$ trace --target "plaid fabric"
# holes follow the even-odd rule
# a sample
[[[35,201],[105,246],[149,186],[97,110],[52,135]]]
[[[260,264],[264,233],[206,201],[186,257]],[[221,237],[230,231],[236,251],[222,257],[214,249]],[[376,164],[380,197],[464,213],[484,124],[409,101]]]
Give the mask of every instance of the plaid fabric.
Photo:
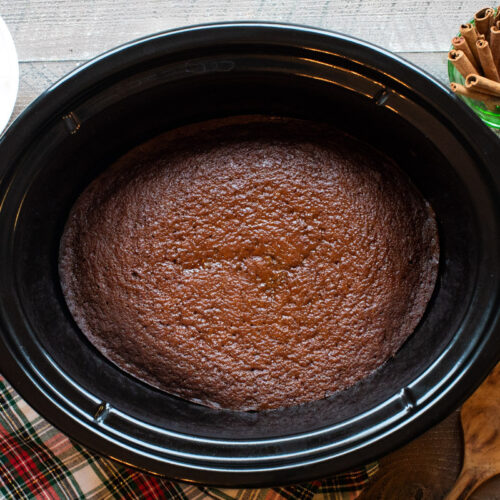
[[[279,500],[283,499],[298,500],[320,499],[337,500],[353,500],[360,494],[361,490],[378,469],[377,463],[373,463],[353,472],[337,475],[324,480],[278,488],[246,489],[224,489],[195,486],[172,481],[136,471],[111,460],[92,454],[57,430],[35,412],[12,388],[0,375],[0,497],[10,499],[100,499],[186,499],[193,500],[210,497],[222,500]]]

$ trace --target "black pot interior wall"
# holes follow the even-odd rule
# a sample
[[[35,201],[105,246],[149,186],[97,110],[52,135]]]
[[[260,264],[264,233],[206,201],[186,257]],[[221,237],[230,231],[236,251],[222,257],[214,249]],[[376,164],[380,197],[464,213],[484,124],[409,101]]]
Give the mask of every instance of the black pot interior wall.
[[[466,187],[448,161],[425,135],[388,107],[374,104],[373,99],[332,83],[298,74],[288,75],[255,69],[242,72],[203,72],[181,80],[163,81],[156,68],[121,80],[75,102],[73,118],[48,123],[40,140],[22,159],[26,175],[31,175],[16,225],[15,250],[15,271],[18,294],[31,327],[30,332],[49,357],[43,362],[53,363],[97,398],[133,417],[166,429],[208,437],[242,438],[280,436],[313,430],[351,418],[389,399],[437,359],[451,340],[471,299],[471,290],[476,279],[478,250],[474,214]],[[325,121],[373,145],[395,159],[431,203],[437,215],[440,234],[441,260],[438,284],[423,321],[398,354],[374,374],[352,388],[327,399],[292,408],[260,413],[243,413],[213,410],[189,403],[156,390],[122,372],[100,355],[79,331],[66,306],[59,284],[57,266],[59,239],[69,210],[82,189],[115,159],[139,143],[172,127],[213,117],[249,113],[262,113]],[[74,126],[79,120],[81,127],[72,135],[67,125]]]

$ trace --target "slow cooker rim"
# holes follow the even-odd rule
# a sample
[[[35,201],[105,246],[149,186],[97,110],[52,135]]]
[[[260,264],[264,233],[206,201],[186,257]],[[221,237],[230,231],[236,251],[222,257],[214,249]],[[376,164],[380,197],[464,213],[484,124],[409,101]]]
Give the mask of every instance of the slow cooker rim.
[[[9,131],[0,142],[0,152],[2,149],[2,144],[6,150],[8,143],[13,141],[13,137],[18,129],[22,127],[25,117],[36,111],[37,106],[45,104],[44,100],[47,96],[52,94],[63,85],[70,80],[75,78],[84,71],[88,69],[95,70],[93,64],[112,56],[118,55],[123,51],[128,49],[153,40],[161,39],[176,34],[189,33],[192,29],[201,30],[214,28],[218,29],[226,27],[237,28],[245,27],[256,28],[276,28],[302,32],[305,29],[308,33],[310,32],[335,38],[337,35],[331,32],[298,26],[291,26],[278,23],[251,23],[221,23],[184,28],[177,30],[172,30],[158,34],[149,36],[121,46],[106,53],[98,57],[73,71],[70,75],[62,79],[47,91],[28,108],[16,121]],[[409,69],[420,73],[425,78],[424,82],[430,78],[419,70],[414,68],[408,63],[382,49],[382,53],[394,61],[401,63]],[[476,367],[476,371],[480,372],[484,378],[486,375],[485,364],[491,364],[490,369],[495,361],[489,360],[489,363],[485,363],[481,368]],[[342,35],[338,35],[341,39],[350,43],[359,43],[358,41],[349,37]],[[469,362],[462,371],[462,375],[471,369],[474,359],[470,359]],[[376,48],[365,42],[361,42],[362,45],[377,53],[381,53]],[[470,117],[471,113],[467,108],[454,98],[455,102],[459,104],[464,112]],[[24,385],[27,386],[31,385],[36,387],[37,383],[33,380],[25,380]],[[14,363],[8,370],[14,372],[17,365],[12,358],[8,360]],[[452,389],[457,387],[456,383],[452,386],[448,387],[449,391],[442,394],[442,400]],[[451,96],[450,92],[438,83],[441,90]],[[432,420],[430,419],[423,425],[419,427],[429,427],[428,422]],[[433,422],[437,421],[440,417],[435,414]],[[483,153],[487,154],[491,148],[489,146]],[[446,407],[445,401],[438,401]],[[413,417],[414,418],[421,412],[416,412]],[[476,144],[481,144],[481,140],[477,140]],[[487,342],[487,337],[483,337],[483,341]],[[24,383],[19,381],[19,388]],[[448,403],[448,406],[455,406],[455,403],[452,404]],[[475,122],[481,124],[478,118]],[[433,408],[437,406],[435,400]],[[488,143],[485,138],[483,142]],[[29,133],[26,129],[24,133]],[[406,426],[409,421],[405,421]],[[95,433],[95,429],[93,429],[92,433]],[[29,392],[26,388],[26,394]],[[408,439],[412,438],[411,434]],[[252,485],[257,483],[251,482]],[[33,122],[32,128],[35,126]],[[22,376],[26,376],[25,372]],[[16,379],[15,385],[18,383]],[[38,386],[38,390],[42,389]],[[376,455],[380,455],[377,451]],[[24,389],[21,392],[23,395]]]

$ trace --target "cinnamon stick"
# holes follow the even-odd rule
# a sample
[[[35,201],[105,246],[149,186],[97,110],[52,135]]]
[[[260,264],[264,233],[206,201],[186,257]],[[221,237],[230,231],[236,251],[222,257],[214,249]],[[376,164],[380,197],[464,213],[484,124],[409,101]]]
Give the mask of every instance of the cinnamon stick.
[[[500,97],[500,83],[494,81],[484,77],[474,74],[470,74],[466,77],[465,84],[468,89],[488,94],[496,97]]]
[[[497,69],[500,69],[500,27],[492,26],[490,29],[490,46],[493,58],[494,63]]]
[[[500,76],[494,62],[493,56],[488,42],[484,40],[478,40],[476,43],[478,50],[481,66],[486,77],[497,82],[500,82]]]
[[[455,50],[462,50],[468,59],[476,70],[475,72],[480,73],[481,66],[479,62],[475,58],[465,38],[460,36],[452,38],[452,44]]]
[[[452,82],[450,86],[453,92],[459,95],[478,101],[483,102],[486,108],[491,111],[496,111],[496,106],[500,106],[500,98],[496,98],[490,95],[478,92],[470,89],[460,84]]]
[[[487,40],[489,36],[489,32],[490,28],[493,23],[494,15],[494,10],[491,8],[484,8],[474,14],[475,26],[479,34],[483,34]]]
[[[476,46],[476,42],[478,38],[478,34],[475,28],[472,24],[468,23],[460,25],[460,32],[467,42],[474,56],[475,61],[479,64],[479,57]]]
[[[463,51],[459,50],[451,50],[448,54],[448,58],[465,79],[468,75],[476,73],[475,68],[465,55]]]

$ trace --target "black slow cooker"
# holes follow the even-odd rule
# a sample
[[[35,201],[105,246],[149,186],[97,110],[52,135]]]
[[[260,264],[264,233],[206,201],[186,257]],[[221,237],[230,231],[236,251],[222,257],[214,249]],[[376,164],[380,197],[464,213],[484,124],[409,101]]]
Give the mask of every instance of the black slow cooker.
[[[134,466],[170,477],[208,484],[248,486],[287,483],[328,475],[369,461],[402,445],[445,417],[477,387],[500,357],[499,295],[500,219],[500,142],[460,100],[426,73],[384,50],[343,35],[305,27],[264,23],[230,23],[192,27],[161,33],[119,47],[83,65],[45,92],[17,119],[0,141],[0,371],[38,412],[72,438],[95,451]],[[395,159],[431,203],[438,219],[441,249],[438,283],[422,322],[394,358],[362,382],[327,399],[289,408],[262,412],[237,412],[209,409],[163,393],[122,372],[101,355],[82,335],[69,313],[60,288],[57,268],[59,240],[70,208],[85,186],[120,155],[142,142],[173,127],[210,118],[255,113],[325,121],[374,146]]]

